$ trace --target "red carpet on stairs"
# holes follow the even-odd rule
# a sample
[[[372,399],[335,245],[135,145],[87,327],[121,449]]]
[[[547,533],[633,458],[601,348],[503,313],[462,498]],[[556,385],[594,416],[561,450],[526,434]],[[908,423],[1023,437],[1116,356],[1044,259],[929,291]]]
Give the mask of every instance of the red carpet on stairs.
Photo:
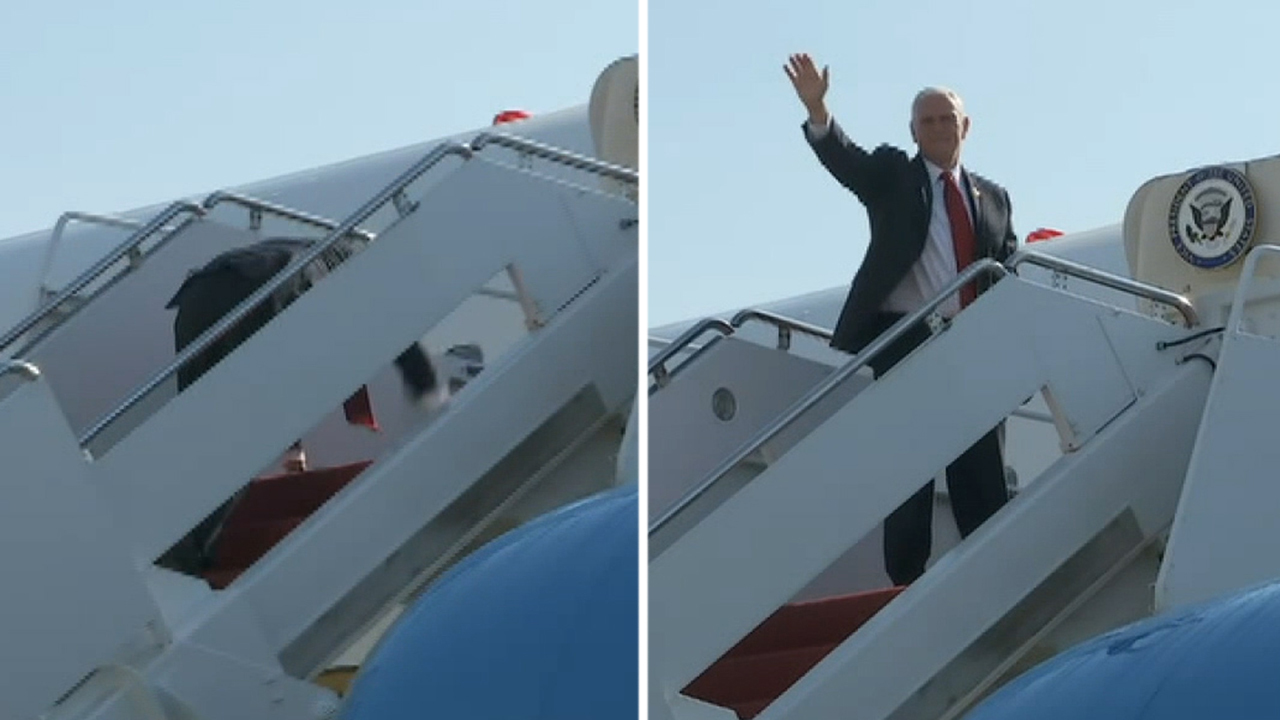
[[[233,509],[223,526],[213,552],[213,565],[203,576],[215,590],[224,588],[370,465],[371,460],[352,464],[258,478],[250,482],[247,491]]]
[[[734,710],[741,720],[748,720],[756,716],[905,588],[894,587],[783,606],[727,652],[682,691],[687,696]]]

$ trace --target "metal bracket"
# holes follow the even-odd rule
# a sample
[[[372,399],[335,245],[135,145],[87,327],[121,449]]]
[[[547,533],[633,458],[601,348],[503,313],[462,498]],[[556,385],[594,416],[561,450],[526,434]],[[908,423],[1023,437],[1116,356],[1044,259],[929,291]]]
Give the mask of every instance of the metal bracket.
[[[419,204],[417,201],[412,201],[408,199],[403,190],[392,194],[392,201],[395,208],[400,217],[403,218],[412,213],[418,208]]]
[[[664,363],[653,368],[650,369],[650,374],[653,378],[655,385],[659,388],[664,388],[670,383],[670,375]]]
[[[932,335],[939,335],[950,327],[950,321],[938,312],[934,311],[925,316],[925,321],[929,328]]]
[[[40,378],[41,372],[36,364],[21,360],[9,360],[0,363],[0,376],[8,374],[16,374],[28,381],[34,381]]]
[[[546,325],[546,320],[542,316],[541,312],[536,302],[528,292],[519,269],[513,265],[507,265],[507,272],[524,315],[526,330],[534,331]]]
[[[129,270],[132,271],[138,269],[143,264],[144,256],[139,246],[134,246],[127,251],[126,257]]]

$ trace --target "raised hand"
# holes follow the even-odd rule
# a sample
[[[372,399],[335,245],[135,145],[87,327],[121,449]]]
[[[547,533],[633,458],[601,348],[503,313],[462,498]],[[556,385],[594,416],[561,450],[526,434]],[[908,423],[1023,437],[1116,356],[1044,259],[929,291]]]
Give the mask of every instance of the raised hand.
[[[808,111],[811,119],[816,123],[822,124],[826,122],[827,114],[824,99],[829,86],[829,68],[824,66],[820,74],[809,54],[791,54],[788,64],[784,65],[784,69],[800,100]]]

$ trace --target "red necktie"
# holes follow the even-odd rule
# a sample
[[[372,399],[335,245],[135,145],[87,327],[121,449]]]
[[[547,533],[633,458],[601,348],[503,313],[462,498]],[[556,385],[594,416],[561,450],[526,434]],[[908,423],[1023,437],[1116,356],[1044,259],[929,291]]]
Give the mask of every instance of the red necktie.
[[[976,257],[976,241],[972,225],[961,193],[953,175],[949,172],[943,172],[941,176],[944,183],[944,194],[953,242],[957,268],[957,272],[962,272]],[[970,282],[963,287],[960,294],[960,305],[962,309],[972,302],[976,297],[976,283]]]

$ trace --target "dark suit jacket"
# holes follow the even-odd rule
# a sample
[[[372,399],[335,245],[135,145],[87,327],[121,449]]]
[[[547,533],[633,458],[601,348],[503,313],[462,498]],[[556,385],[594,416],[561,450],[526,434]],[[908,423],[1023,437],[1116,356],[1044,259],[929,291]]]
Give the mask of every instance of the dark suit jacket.
[[[922,156],[910,157],[898,148],[882,144],[870,153],[850,140],[833,119],[829,132],[812,146],[820,161],[840,183],[854,193],[867,209],[870,225],[870,243],[863,262],[856,274],[837,323],[831,346],[854,354],[871,342],[886,326],[878,320],[883,302],[917,261],[925,247],[932,205],[932,186]],[[1017,248],[1017,239],[1012,227],[1009,194],[999,185],[966,170],[963,174],[973,212],[978,258],[991,258],[1004,262]],[[979,281],[979,293],[991,286],[990,276]]]

